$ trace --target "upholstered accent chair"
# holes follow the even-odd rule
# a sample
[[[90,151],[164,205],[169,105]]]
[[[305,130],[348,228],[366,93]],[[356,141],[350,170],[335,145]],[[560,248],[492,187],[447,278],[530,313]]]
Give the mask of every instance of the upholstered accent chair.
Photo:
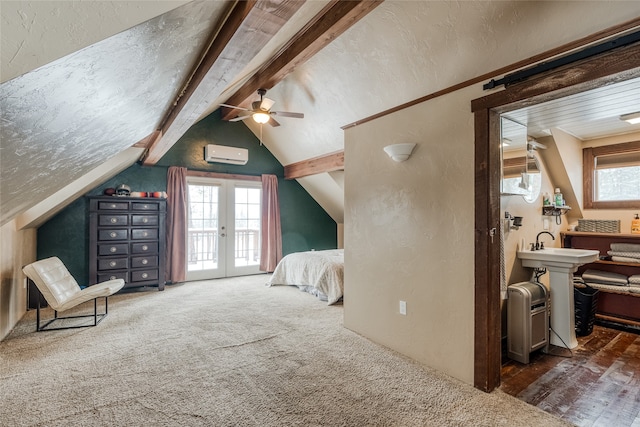
[[[40,326],[40,295],[37,299],[37,331],[78,328],[96,326],[108,313],[108,297],[121,289],[125,282],[121,279],[110,280],[81,289],[76,281],[59,258],[53,257],[40,260],[23,267],[24,274],[36,285],[37,289],[54,311],[54,318],[48,321],[44,325]],[[94,301],[94,314],[62,317],[58,317],[58,313],[75,307],[90,300]],[[73,326],[55,327],[47,327],[57,320],[68,319],[90,318],[94,318],[92,324],[82,324]],[[105,298],[104,313],[98,313],[97,300],[100,296]]]

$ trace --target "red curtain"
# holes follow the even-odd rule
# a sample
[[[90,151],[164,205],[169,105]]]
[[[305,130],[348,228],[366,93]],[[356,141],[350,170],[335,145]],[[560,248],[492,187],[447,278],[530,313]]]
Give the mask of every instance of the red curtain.
[[[171,167],[168,169],[167,182],[167,233],[166,268],[166,278],[173,283],[182,282],[186,280],[186,224],[188,219],[187,214],[187,169],[183,167]]]
[[[278,199],[278,183],[276,175],[262,175],[262,199],[261,232],[261,240],[260,271],[273,272],[277,264],[282,259],[282,241],[280,215]]]

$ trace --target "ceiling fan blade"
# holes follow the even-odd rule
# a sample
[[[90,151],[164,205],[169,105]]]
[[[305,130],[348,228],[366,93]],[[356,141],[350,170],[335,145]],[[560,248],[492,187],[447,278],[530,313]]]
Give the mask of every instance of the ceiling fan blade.
[[[227,121],[234,122],[235,122],[243,120],[247,118],[251,117],[251,115],[246,115],[244,116],[239,116],[235,118],[229,120]]]
[[[250,111],[249,109],[237,106],[230,105],[226,104],[220,104],[221,107],[225,107],[233,109],[241,110],[246,111]]]
[[[270,117],[269,121],[268,122],[272,127],[276,127],[280,126],[280,123],[276,121],[273,117]]]
[[[259,108],[265,111],[269,111],[271,108],[275,103],[275,101],[265,97],[263,98],[262,99]]]
[[[271,114],[275,114],[279,115],[283,117],[300,118],[304,118],[304,114],[302,113],[292,112],[276,111],[272,111]]]

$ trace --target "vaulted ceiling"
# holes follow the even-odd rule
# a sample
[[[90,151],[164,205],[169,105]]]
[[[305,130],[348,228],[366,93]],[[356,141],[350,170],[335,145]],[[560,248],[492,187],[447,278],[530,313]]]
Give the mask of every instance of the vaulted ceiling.
[[[522,46],[522,59],[573,40],[559,38],[554,45],[532,47],[527,41],[544,28],[560,27],[568,9],[580,23],[581,7],[606,7],[599,4],[578,5],[571,2],[521,2],[371,1],[297,0],[243,1],[13,2],[0,2],[2,55],[0,99],[1,224],[35,209],[22,224],[33,225],[106,176],[115,173],[142,158],[145,164],[154,164],[194,123],[219,108],[221,103],[248,106],[259,86],[269,89],[267,96],[276,101],[273,109],[305,112],[305,119],[278,118],[281,127],[259,126],[251,120],[244,121],[284,166],[343,150],[343,126],[511,63],[484,33],[507,33],[504,43]],[[337,222],[343,222],[343,179],[337,166],[329,172],[305,176],[297,179]],[[598,28],[585,24],[584,36],[640,14],[637,3],[627,3],[635,10],[613,3]],[[239,111],[222,111],[226,118],[234,117]]]

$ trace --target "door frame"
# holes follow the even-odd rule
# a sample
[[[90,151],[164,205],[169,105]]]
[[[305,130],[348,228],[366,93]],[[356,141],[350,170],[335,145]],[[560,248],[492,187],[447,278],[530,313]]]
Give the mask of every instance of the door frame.
[[[493,244],[490,234],[490,229],[499,230],[500,212],[500,181],[499,116],[505,112],[555,99],[640,76],[640,42],[567,65],[510,86],[501,91],[473,100],[470,105],[474,114],[475,152],[475,263],[474,267],[475,285],[474,386],[488,393],[500,385],[501,351],[501,318],[499,276],[500,254],[498,240]]]
[[[235,267],[235,257],[229,257],[227,242],[229,238],[235,238],[235,194],[232,198],[234,203],[229,203],[227,191],[235,191],[236,186],[251,188],[259,188],[262,192],[262,179],[258,176],[231,174],[199,171],[187,171],[187,186],[190,182],[217,185],[222,189],[220,196],[226,200],[218,202],[224,207],[224,212],[219,212],[220,217],[223,218],[225,223],[233,222],[233,226],[225,225],[224,234],[226,234],[225,239],[225,249],[222,265],[218,270],[223,273],[210,278],[238,277],[245,275],[251,275],[263,273],[255,268],[260,266],[249,266]],[[188,242],[184,241],[186,246],[185,256],[188,257]],[[194,278],[193,280],[207,280],[209,279]],[[187,233],[185,232],[185,240],[188,240]],[[234,244],[234,254],[236,248]],[[229,276],[230,272],[234,276]]]

